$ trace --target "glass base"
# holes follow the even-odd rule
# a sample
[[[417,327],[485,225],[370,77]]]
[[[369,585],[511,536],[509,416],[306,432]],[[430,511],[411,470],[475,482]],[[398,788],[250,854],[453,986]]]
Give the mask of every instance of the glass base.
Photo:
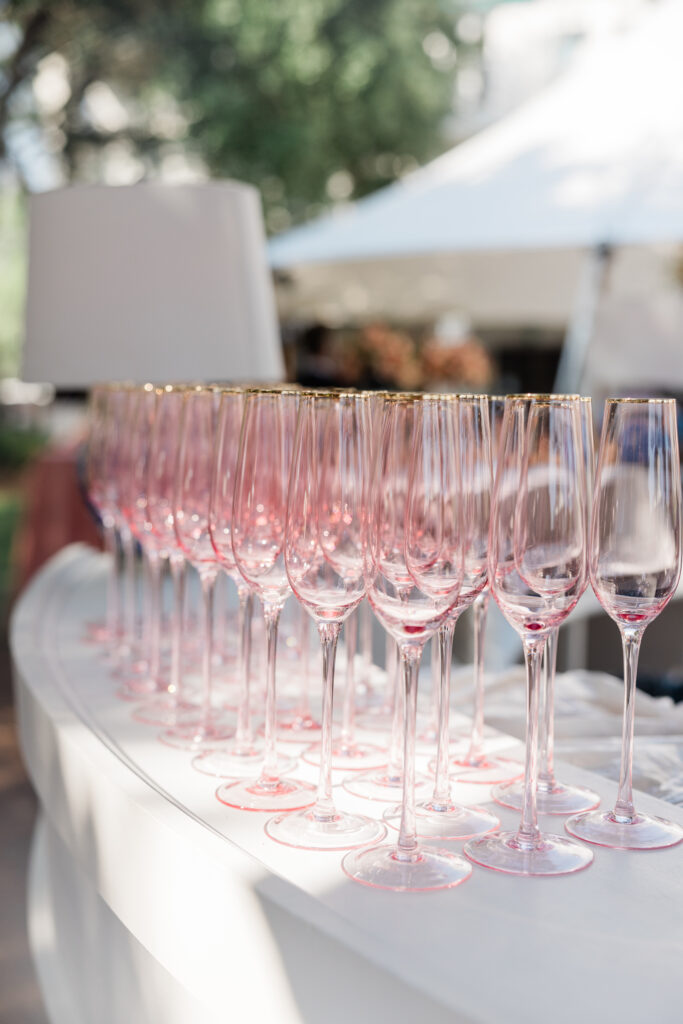
[[[142,699],[147,698],[159,693],[158,683],[155,680],[147,678],[128,680],[120,687],[116,691],[115,696],[121,700],[131,702],[138,702]]]
[[[316,790],[313,785],[290,777],[285,777],[266,783],[260,779],[253,779],[222,784],[216,791],[216,798],[226,806],[238,809],[252,811],[273,812],[303,809],[315,804]]]
[[[262,745],[256,742],[250,745],[239,744],[234,740],[219,749],[205,751],[193,759],[191,767],[204,774],[218,778],[254,778],[263,762],[264,750]],[[277,755],[277,773],[285,774],[295,767],[297,760]]]
[[[420,753],[429,754],[433,754],[438,744],[438,733],[432,729],[427,729],[416,736],[416,750]],[[464,756],[468,749],[468,741],[464,739],[461,733],[456,731],[451,731],[449,734],[449,752],[453,759],[458,756]],[[432,767],[430,763],[430,771]]]
[[[537,788],[536,796],[537,812],[543,814],[560,815],[575,814],[581,811],[591,810],[599,805],[600,801],[599,795],[587,788],[564,785],[555,781],[550,788]],[[492,793],[494,800],[502,806],[522,811],[524,792],[524,780],[518,780],[495,787]]]
[[[383,844],[347,854],[342,861],[342,869],[349,878],[366,886],[402,892],[431,891],[453,887],[467,880],[473,871],[471,865],[459,855],[437,849],[421,849],[409,860],[400,859],[395,844]]]
[[[429,839],[462,840],[496,831],[500,826],[500,821],[496,816],[478,807],[464,807],[450,802],[442,809],[442,805],[435,805],[432,799],[417,802],[415,810],[415,824],[418,837]],[[399,830],[403,810],[399,804],[386,810],[383,816],[385,823],[393,829]]]
[[[121,668],[129,654],[127,648],[122,642],[118,641],[115,643],[108,643],[98,654],[106,669],[113,678],[118,679],[124,677]]]
[[[362,815],[337,812],[331,820],[320,820],[316,818],[313,808],[289,814],[282,814],[269,820],[265,826],[265,832],[272,839],[287,846],[305,849],[327,851],[353,849],[370,845],[378,842],[386,837],[386,828],[382,823]]]
[[[118,665],[111,670],[111,674],[116,678],[124,681],[124,688],[128,685],[129,679],[138,679],[142,676],[145,680],[150,666],[146,659],[136,657],[132,661],[129,650],[128,652]]]
[[[403,789],[403,776],[389,775],[387,769],[357,773],[342,781],[343,788],[352,795],[375,801],[395,803],[400,799]],[[425,776],[416,775],[415,782],[415,793],[421,796],[428,794],[429,786],[433,784],[429,778]]]
[[[166,730],[159,735],[159,739],[164,745],[178,749],[192,752],[209,749],[221,742],[230,739],[234,734],[234,727],[218,716],[213,716],[210,722],[204,726],[200,723],[179,726]]]
[[[619,822],[612,811],[591,811],[571,817],[565,824],[566,831],[572,836],[593,844],[615,849],[634,850],[660,849],[676,845],[683,840],[683,828],[675,823],[659,817],[636,813],[632,821],[627,823]]]
[[[106,644],[116,638],[110,631],[104,622],[90,622],[86,624],[83,636],[83,642],[90,644]]]
[[[522,777],[524,773],[524,765],[516,760],[500,757],[483,757],[470,761],[465,758],[451,760],[450,765],[452,781],[460,783],[483,785],[489,786],[508,782]]]
[[[387,751],[376,745],[362,742],[355,742],[343,745],[340,741],[332,745],[331,766],[335,770],[362,771],[380,767],[386,764],[387,756]],[[321,744],[317,743],[306,749],[300,757],[306,763],[317,767],[320,763],[321,751]]]
[[[310,715],[295,715],[289,716],[278,716],[277,725],[277,737],[279,741],[297,743],[312,743],[321,733],[321,724]]]
[[[387,704],[384,686],[378,688],[369,681],[365,680],[361,677],[357,682],[356,701],[356,705],[359,712],[372,714],[386,709]]]
[[[379,706],[356,713],[355,723],[358,728],[365,731],[384,733],[391,730],[393,715],[393,711],[380,704]]]
[[[132,712],[133,719],[144,724],[159,726],[173,726],[177,724],[181,726],[197,725],[201,720],[201,710],[198,706],[184,702],[177,703],[170,695],[166,694],[147,701]]]
[[[236,689],[234,691],[230,690],[226,687],[214,687],[215,700],[215,704],[225,710],[231,712],[237,712],[239,705],[239,695]]]
[[[535,845],[529,849],[520,844],[517,832],[505,832],[495,835],[469,841],[464,848],[465,855],[475,864],[504,873],[528,876],[549,876],[569,874],[587,868],[593,862],[593,854],[591,850],[561,836],[545,834],[540,834]]]

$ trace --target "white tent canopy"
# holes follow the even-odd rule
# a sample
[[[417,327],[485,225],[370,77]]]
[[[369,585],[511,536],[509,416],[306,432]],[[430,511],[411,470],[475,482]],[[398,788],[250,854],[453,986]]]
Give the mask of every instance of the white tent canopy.
[[[394,185],[343,210],[272,240],[270,247],[271,265],[290,282],[279,289],[283,316],[315,318],[327,322],[383,316],[416,320],[461,307],[478,323],[565,325],[571,313],[583,254],[595,245],[639,246],[683,240],[683,62],[679,56],[683,32],[683,4],[676,0],[663,0],[649,8],[638,28],[594,45],[562,79],[513,114]]]

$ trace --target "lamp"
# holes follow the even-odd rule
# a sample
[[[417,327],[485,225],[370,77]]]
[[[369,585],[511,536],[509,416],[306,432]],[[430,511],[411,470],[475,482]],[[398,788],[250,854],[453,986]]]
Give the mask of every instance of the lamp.
[[[22,378],[76,389],[103,380],[279,380],[284,373],[258,193],[253,187],[230,180],[212,183],[179,185],[148,183],[119,187],[77,185],[30,197],[29,266]]]

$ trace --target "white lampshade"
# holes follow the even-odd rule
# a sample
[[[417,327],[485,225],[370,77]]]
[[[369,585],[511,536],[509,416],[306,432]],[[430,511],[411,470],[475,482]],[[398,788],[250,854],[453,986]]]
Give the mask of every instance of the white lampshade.
[[[75,186],[30,197],[29,268],[22,378],[78,388],[103,380],[278,380],[284,371],[258,193],[252,186],[229,181],[190,185],[142,184],[127,187]]]

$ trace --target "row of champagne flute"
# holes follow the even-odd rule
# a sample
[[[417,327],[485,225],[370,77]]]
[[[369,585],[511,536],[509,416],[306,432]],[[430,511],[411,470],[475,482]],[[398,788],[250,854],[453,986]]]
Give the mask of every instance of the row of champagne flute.
[[[221,537],[216,535],[220,529],[227,537],[229,517],[232,511],[231,490],[233,486],[234,443],[227,462],[223,457],[227,440],[224,428],[229,421],[224,411],[229,410],[238,399],[240,392],[234,389],[221,392],[220,421],[218,455],[213,475],[214,483],[212,487],[205,486],[199,504],[204,506],[204,515],[214,551],[221,552]],[[273,392],[277,399],[273,404],[273,395],[259,391],[258,400],[271,402],[271,418],[278,420],[289,399],[295,397],[303,402],[302,412],[306,402],[315,400],[316,406],[315,420],[320,422],[314,426],[317,431],[330,431],[330,417],[341,419],[337,425],[343,427],[355,439],[356,447],[362,435],[362,418],[367,417],[370,409],[369,396],[335,396],[337,400],[330,404],[331,395],[290,395],[282,391]],[[216,396],[215,389],[184,389],[183,396],[184,406],[187,412],[176,435],[180,440],[175,475],[180,482],[172,487],[177,507],[173,514],[177,524],[175,531],[180,550],[186,555],[190,555],[187,544],[182,543],[183,526],[182,521],[187,516],[188,496],[182,494],[182,483],[187,461],[186,454],[192,450],[186,439],[194,420],[193,408],[202,404],[208,411]],[[497,826],[499,821],[493,815],[466,811],[439,800],[435,803],[426,803],[424,827],[428,827],[428,813],[436,812],[436,817],[432,824],[433,835],[442,835],[446,838],[465,838]],[[321,816],[318,806],[315,819],[306,821],[306,826],[310,835],[302,837],[305,844],[326,847],[333,845],[355,846],[366,842],[370,827],[364,821],[364,830],[357,829],[358,819],[353,820],[354,834],[349,834],[349,820],[337,813]],[[128,462],[132,462],[132,470],[116,474],[119,480],[124,479],[123,493],[132,488],[125,482],[127,477],[133,480],[132,493],[127,507],[141,509],[154,501],[159,519],[164,523],[168,502],[164,502],[154,482],[147,482],[147,497],[141,496],[139,481],[135,483],[136,476],[144,477],[135,471],[137,460],[135,456],[136,448],[142,443],[139,438],[147,436],[147,432],[140,433],[138,422],[140,418],[133,413],[128,419],[132,425],[130,445],[119,445],[127,455]],[[288,784],[276,790],[273,786],[249,786],[246,791],[226,793],[229,787],[224,787],[223,798],[233,801],[239,798],[248,808],[272,809],[276,802],[289,807],[292,801],[300,802],[302,796]],[[355,779],[346,783],[349,790],[364,796],[373,796],[373,787],[385,789],[380,798],[394,800],[400,790],[402,775],[400,759],[396,758],[396,768],[382,771],[373,777]],[[469,399],[474,424],[477,459],[473,461],[473,467],[488,466],[487,412],[482,399]],[[356,516],[360,517],[370,455],[369,451],[361,452],[357,450],[351,470],[352,483],[355,488]],[[209,770],[207,759],[215,766],[210,770],[224,774],[239,774],[224,762],[228,756],[224,750],[217,752],[209,752],[195,763]],[[178,737],[176,728],[165,735],[165,739],[176,744],[185,741],[197,746],[204,738],[196,727],[190,727],[183,736]],[[156,461],[158,454],[154,441],[156,423],[145,424],[152,439],[148,445],[154,461],[152,472],[158,476],[164,476],[163,460]],[[143,545],[148,536],[144,531],[144,524],[152,521],[154,530],[155,511],[148,510],[142,516],[142,524],[136,524],[134,516],[128,518]],[[152,400],[152,388],[142,388],[128,393],[128,402],[141,407],[147,402]],[[485,582],[485,560],[477,568],[476,589],[472,589],[472,598]],[[329,789],[330,754],[323,745],[324,757],[322,772],[328,780],[325,784]],[[363,555],[360,537],[355,538],[355,554],[360,570]],[[480,533],[485,537],[488,520],[477,511]],[[281,822],[283,836],[289,835],[294,819]],[[194,493],[191,499],[198,505],[198,482],[196,477],[193,482]],[[163,389],[157,396],[157,401],[174,393],[174,389]],[[357,584],[359,594],[365,589],[365,582],[360,571]],[[220,738],[209,730],[207,740],[210,744]],[[273,437],[272,431],[258,429],[257,434]],[[200,478],[207,480],[210,474],[206,466]],[[208,561],[213,553],[207,548],[203,560]],[[333,464],[339,463],[339,454],[332,452]],[[331,716],[331,699],[330,710],[324,716],[324,726]],[[310,466],[305,474],[298,474],[301,479],[310,477]],[[209,672],[210,658],[205,661],[205,675]],[[440,790],[447,785],[447,779],[441,779]],[[475,750],[479,750],[480,738],[476,738]],[[215,767],[218,760],[223,769],[219,772]],[[213,511],[207,514],[207,503],[211,504]],[[400,729],[394,729],[394,735],[400,738]],[[271,716],[266,713],[266,740],[268,720]],[[237,431],[232,430],[230,437],[237,437]],[[288,529],[291,524],[290,510],[288,514]],[[518,773],[520,767],[515,765],[513,774]],[[206,650],[209,646],[210,638],[207,634]],[[488,484],[485,497],[487,511]],[[396,708],[400,711],[400,702],[396,700]],[[435,798],[440,789],[437,783]],[[329,795],[326,799],[328,806],[331,799]],[[340,829],[344,834],[340,840]],[[227,561],[223,555],[223,565]],[[342,425],[341,420],[349,421]],[[394,813],[391,822],[397,817]],[[396,695],[401,695],[398,688]],[[450,666],[450,656],[447,662]]]
[[[383,780],[403,784],[403,807],[384,816],[399,828],[399,842],[346,856],[345,869],[358,880],[402,888],[432,887],[461,880],[471,870],[451,853],[419,850],[415,833],[414,770],[416,671],[425,642],[438,632],[441,655],[439,738],[434,793],[420,808],[423,834],[451,838],[492,831],[499,823],[490,815],[453,806],[448,790],[448,674],[453,625],[464,606],[477,602],[480,624],[489,562],[494,596],[524,641],[529,671],[529,726],[522,826],[513,836],[472,842],[467,851],[472,860],[505,859],[488,865],[527,873],[572,870],[590,860],[586,850],[567,840],[542,838],[535,822],[535,726],[540,660],[546,641],[573,608],[586,583],[587,526],[592,469],[586,403],[570,397],[508,399],[497,445],[498,469],[491,517],[489,408],[485,399],[470,397],[312,393],[275,389],[103,389],[101,401],[105,452],[92,445],[91,491],[105,522],[123,509],[139,541],[178,564],[186,559],[199,570],[205,599],[204,700],[202,717],[173,729],[193,747],[228,738],[211,705],[211,601],[219,565],[237,582],[244,625],[251,594],[261,598],[269,634],[264,761],[259,778],[225,784],[218,796],[231,806],[288,811],[268,823],[267,832],[284,842],[318,848],[346,848],[379,838],[373,819],[339,813],[332,802],[331,762],[334,655],[339,629],[366,593],[379,619],[399,644],[405,679],[405,741],[402,767]],[[279,612],[289,588],[317,622],[324,653],[325,677],[320,779],[316,795],[303,783],[281,775],[275,750],[274,650]],[[230,758],[256,758],[249,713],[247,670],[246,693]],[[491,770],[481,750],[481,709],[478,705],[468,768]],[[546,749],[551,753],[550,701],[546,700]],[[128,444],[115,430],[132,423]]]

